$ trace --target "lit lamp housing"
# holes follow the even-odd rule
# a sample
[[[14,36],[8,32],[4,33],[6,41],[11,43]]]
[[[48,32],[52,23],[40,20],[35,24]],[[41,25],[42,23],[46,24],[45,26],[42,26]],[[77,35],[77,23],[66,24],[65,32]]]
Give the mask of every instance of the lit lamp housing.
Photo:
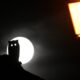
[[[76,2],[72,3],[69,3],[68,6],[70,13],[71,18],[73,25],[75,33],[79,38],[80,36],[80,2]]]

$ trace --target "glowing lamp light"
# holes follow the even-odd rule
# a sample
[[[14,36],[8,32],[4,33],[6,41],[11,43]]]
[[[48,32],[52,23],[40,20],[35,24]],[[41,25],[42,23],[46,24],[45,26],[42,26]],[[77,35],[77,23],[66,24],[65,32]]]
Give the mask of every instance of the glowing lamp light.
[[[75,33],[79,38],[80,36],[80,2],[77,2],[73,3],[69,3],[68,5],[71,17],[71,18],[73,25]]]
[[[26,38],[22,37],[16,37],[12,39],[11,38],[11,42],[13,40],[18,40],[19,42],[20,47],[20,51],[19,55],[20,53],[19,60],[20,62],[21,60],[22,64],[28,63],[33,57],[34,53],[34,47],[30,40]],[[7,48],[7,55],[8,53],[8,46]]]

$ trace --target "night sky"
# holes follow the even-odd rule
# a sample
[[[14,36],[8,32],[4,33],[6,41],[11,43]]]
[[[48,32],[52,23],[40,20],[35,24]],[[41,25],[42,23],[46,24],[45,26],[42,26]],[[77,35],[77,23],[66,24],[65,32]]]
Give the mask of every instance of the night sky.
[[[76,36],[74,32],[73,27],[70,16],[67,4],[74,1],[64,0],[57,1],[59,0],[55,0],[49,1],[51,0],[45,1],[41,1],[36,0],[38,1],[33,1],[21,2],[21,4],[15,2],[13,3],[4,4],[0,4],[0,54],[2,54],[6,53],[6,51],[7,41],[13,38],[18,36],[22,36],[27,38],[31,40],[34,46],[35,50],[34,56],[32,60],[28,63],[23,66],[25,70],[26,70],[43,78],[49,80],[67,80],[71,79],[69,77],[74,78],[72,79],[76,78],[76,80],[79,76],[80,58],[79,60],[80,56],[79,50],[80,46],[80,40],[76,38]]]

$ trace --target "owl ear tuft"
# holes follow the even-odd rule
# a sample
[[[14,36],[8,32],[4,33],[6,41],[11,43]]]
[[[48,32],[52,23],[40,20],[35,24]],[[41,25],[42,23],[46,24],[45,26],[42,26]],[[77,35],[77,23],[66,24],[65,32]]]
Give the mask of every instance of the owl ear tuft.
[[[18,42],[18,40],[15,41]]]
[[[9,44],[11,41],[8,41]]]

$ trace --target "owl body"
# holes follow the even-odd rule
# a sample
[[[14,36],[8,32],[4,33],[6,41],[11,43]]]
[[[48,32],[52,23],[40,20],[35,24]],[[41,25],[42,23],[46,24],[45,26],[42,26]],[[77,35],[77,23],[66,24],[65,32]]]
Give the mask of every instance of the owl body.
[[[12,40],[14,41],[9,41],[8,44],[8,53],[10,57],[14,60],[18,60],[19,58],[19,45],[18,40]]]

